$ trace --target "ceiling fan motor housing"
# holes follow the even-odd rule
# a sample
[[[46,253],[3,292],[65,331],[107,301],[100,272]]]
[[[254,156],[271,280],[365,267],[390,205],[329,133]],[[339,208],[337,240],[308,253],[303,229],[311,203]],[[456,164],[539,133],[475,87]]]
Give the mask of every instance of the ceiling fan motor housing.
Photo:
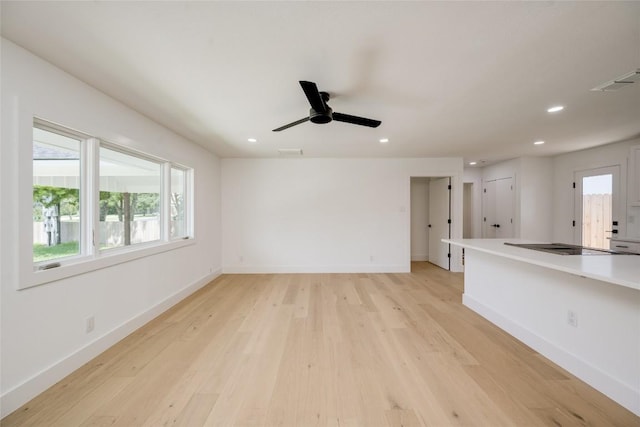
[[[312,123],[321,124],[325,124],[331,122],[333,119],[332,113],[332,109],[328,106],[326,106],[326,111],[322,112],[319,112],[312,108],[311,108],[309,113],[310,119],[309,119]]]

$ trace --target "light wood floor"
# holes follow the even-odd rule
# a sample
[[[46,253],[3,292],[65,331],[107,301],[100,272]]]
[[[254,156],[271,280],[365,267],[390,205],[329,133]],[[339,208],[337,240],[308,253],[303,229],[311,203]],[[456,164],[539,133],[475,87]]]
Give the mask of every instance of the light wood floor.
[[[414,263],[412,274],[229,275],[222,276],[2,420],[2,426],[258,426],[411,426],[418,425],[441,426],[457,425],[476,426],[639,426],[640,419],[461,305],[462,277],[423,263]]]

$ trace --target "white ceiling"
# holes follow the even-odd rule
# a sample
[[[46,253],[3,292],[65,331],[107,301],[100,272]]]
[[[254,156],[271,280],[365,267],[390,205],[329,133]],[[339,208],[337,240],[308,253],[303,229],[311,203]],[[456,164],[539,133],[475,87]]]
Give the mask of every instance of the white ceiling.
[[[279,148],[303,148],[306,157],[364,157],[457,156],[490,162],[525,155],[552,155],[640,136],[640,84],[618,92],[594,92],[589,89],[640,67],[640,2],[136,2],[1,2],[2,35],[165,126],[225,157],[275,157]],[[376,129],[335,122],[324,125],[305,123],[279,133],[270,130],[306,116],[309,106],[297,80],[311,80],[334,97],[329,103],[335,111],[382,120],[382,125]],[[565,111],[551,115],[545,109],[556,104],[566,105]],[[391,139],[388,144],[377,143],[382,136]],[[542,147],[531,144],[540,139],[547,141]],[[246,142],[252,136],[258,143]]]

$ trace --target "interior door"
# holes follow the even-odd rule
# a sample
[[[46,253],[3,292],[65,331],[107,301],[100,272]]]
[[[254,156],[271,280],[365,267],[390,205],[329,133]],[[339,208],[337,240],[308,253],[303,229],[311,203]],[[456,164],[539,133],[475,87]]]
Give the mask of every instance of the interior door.
[[[445,178],[437,178],[429,180],[429,245],[428,258],[430,262],[446,270],[450,270],[450,245],[442,242],[441,239],[450,239],[450,177]]]
[[[575,209],[574,238],[576,243],[586,247],[605,249],[610,249],[610,238],[619,232],[619,214],[623,211],[620,205],[621,200],[620,193],[620,165],[612,166],[575,172]]]
[[[483,191],[483,238],[510,238],[514,236],[514,230],[513,221],[515,197],[514,199],[513,177],[507,177],[507,178],[485,181]]]
[[[513,220],[514,206],[513,177],[496,180],[496,188],[495,221],[496,238],[512,238],[514,234]]]
[[[483,195],[483,238],[496,238],[497,228],[495,227],[496,221],[496,180],[493,180],[484,182]]]

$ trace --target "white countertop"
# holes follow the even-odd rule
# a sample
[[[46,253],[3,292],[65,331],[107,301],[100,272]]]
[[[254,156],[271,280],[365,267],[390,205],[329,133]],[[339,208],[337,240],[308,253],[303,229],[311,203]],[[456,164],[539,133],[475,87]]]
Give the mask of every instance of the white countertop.
[[[613,237],[609,240],[613,241],[626,242],[640,243],[640,238],[630,237]]]
[[[640,255],[561,255],[506,245],[503,243],[550,243],[548,242],[537,242],[519,239],[445,239],[441,241],[454,245],[540,266],[635,289],[640,290]]]

